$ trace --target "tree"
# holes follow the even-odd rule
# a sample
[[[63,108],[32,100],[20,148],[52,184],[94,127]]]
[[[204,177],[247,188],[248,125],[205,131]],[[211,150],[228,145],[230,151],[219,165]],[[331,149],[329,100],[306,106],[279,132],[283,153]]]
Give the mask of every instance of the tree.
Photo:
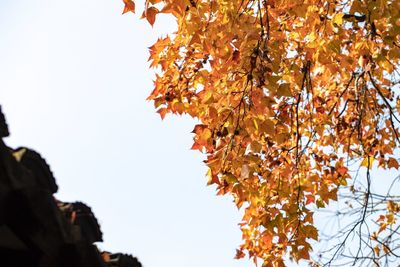
[[[143,16],[153,25],[158,14],[168,13],[176,18],[178,31],[158,40],[150,49],[151,67],[157,68],[154,89],[149,97],[162,118],[167,114],[187,114],[201,121],[194,129],[194,143],[192,148],[207,154],[208,184],[216,185],[218,194],[231,194],[238,208],[244,209],[243,220],[240,224],[243,235],[243,243],[237,251],[237,259],[247,254],[257,262],[260,258],[264,266],[284,266],[287,258],[295,261],[304,260],[315,265],[343,264],[388,266],[400,258],[399,232],[400,198],[392,191],[399,188],[399,179],[395,178],[385,194],[377,194],[370,185],[383,177],[371,177],[372,167],[398,170],[399,119],[400,101],[398,92],[400,47],[400,0],[394,0],[228,0],[147,0]],[[328,211],[336,200],[340,209],[334,212],[346,226],[336,231],[317,229],[314,217],[323,211]],[[124,12],[135,11],[133,0],[124,0],[125,6]],[[329,246],[325,251],[312,253],[313,248],[319,250],[324,239]]]

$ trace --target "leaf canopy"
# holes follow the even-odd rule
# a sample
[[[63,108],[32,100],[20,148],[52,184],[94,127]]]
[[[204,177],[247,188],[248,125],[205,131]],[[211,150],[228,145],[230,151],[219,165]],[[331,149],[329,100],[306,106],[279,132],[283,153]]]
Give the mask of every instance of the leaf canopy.
[[[313,207],[323,208],[331,201],[337,201],[339,188],[352,182],[350,173],[355,164],[370,169],[373,163],[384,169],[400,167],[394,153],[399,143],[398,116],[400,101],[398,93],[400,46],[400,0],[351,0],[347,1],[317,0],[155,0],[147,1],[143,15],[152,26],[158,14],[171,14],[177,20],[177,31],[169,36],[158,40],[150,49],[151,67],[158,68],[153,90],[148,99],[152,101],[163,119],[166,114],[188,114],[202,122],[195,127],[193,148],[207,154],[208,183],[216,185],[218,194],[232,194],[237,206],[244,208],[244,217],[240,224],[243,235],[243,243],[237,251],[237,259],[246,254],[255,259],[262,259],[263,266],[284,266],[285,254],[295,261],[310,259],[311,241],[319,238],[313,217]],[[395,223],[392,215],[399,213],[398,204],[392,203],[379,222],[386,226]],[[125,11],[135,11],[132,0],[124,0]],[[388,248],[376,246],[374,252],[380,251]]]

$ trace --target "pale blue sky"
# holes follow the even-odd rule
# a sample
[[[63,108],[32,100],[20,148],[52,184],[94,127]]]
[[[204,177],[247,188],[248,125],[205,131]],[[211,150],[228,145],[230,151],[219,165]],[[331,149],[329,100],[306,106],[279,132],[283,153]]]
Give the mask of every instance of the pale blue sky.
[[[173,30],[175,24],[170,20],[159,20],[153,29],[143,20],[139,20],[140,14],[122,16],[123,0],[2,0],[0,6],[0,102],[7,117],[12,135],[6,142],[11,146],[28,146],[40,152],[50,164],[60,187],[57,197],[64,201],[83,201],[92,207],[101,224],[105,242],[99,246],[106,250],[131,253],[138,257],[145,267],[206,267],[251,266],[248,262],[234,260],[235,248],[241,243],[241,233],[237,225],[240,215],[228,197],[216,197],[214,188],[206,186],[205,169],[202,155],[191,150],[193,121],[185,117],[168,117],[163,123],[150,102],[144,101],[152,89],[152,73],[148,68],[148,48],[159,35]],[[143,1],[137,1],[138,9],[142,9]]]

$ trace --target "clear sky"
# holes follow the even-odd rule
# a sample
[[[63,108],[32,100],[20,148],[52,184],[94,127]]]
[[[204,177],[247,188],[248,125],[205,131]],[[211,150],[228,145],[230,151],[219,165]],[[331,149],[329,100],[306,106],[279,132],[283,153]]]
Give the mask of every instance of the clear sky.
[[[148,68],[148,47],[153,44],[159,35],[173,31],[174,22],[165,18],[157,21],[153,30],[144,20],[138,20],[144,1],[137,1],[139,14],[122,16],[123,0],[0,0],[0,102],[7,117],[12,135],[5,141],[12,147],[27,146],[37,150],[46,158],[54,173],[60,189],[56,197],[64,201],[82,201],[90,205],[101,224],[104,235],[104,243],[99,247],[110,251],[131,253],[139,258],[145,267],[219,267],[252,266],[246,261],[234,261],[235,248],[241,243],[241,233],[237,225],[240,216],[229,197],[216,197],[214,187],[206,187],[205,169],[202,155],[189,149],[192,143],[191,131],[196,122],[186,117],[167,117],[163,123],[151,104],[145,100],[152,89],[152,72]]]

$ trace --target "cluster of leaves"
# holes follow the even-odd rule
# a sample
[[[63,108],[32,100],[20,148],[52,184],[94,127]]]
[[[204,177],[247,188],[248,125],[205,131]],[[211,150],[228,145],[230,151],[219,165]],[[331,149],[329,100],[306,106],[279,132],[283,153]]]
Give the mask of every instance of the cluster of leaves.
[[[158,40],[150,49],[151,67],[158,67],[154,89],[148,99],[153,100],[158,113],[164,118],[167,113],[186,114],[199,119],[202,123],[195,127],[193,148],[207,154],[209,184],[217,185],[218,194],[232,194],[237,206],[244,208],[244,217],[240,224],[243,235],[243,243],[237,251],[238,259],[247,254],[255,260],[261,259],[264,266],[284,266],[284,258],[288,256],[293,260],[311,260],[312,240],[319,239],[313,216],[315,211],[338,199],[339,187],[348,187],[356,200],[357,193],[350,175],[352,166],[364,166],[367,171],[367,184],[361,196],[360,217],[355,226],[364,225],[373,196],[370,189],[370,170],[374,161],[382,169],[399,168],[395,150],[399,143],[398,116],[400,101],[395,91],[400,77],[397,70],[400,57],[400,0],[220,0],[147,0],[143,16],[153,25],[158,14],[172,14],[177,20],[177,32]],[[378,264],[382,254],[395,256],[392,239],[388,241],[381,236],[390,225],[395,225],[400,210],[399,199],[388,195],[381,200],[388,206],[378,211],[382,214],[376,222],[381,228],[366,238],[368,242],[378,242],[377,246],[371,246],[373,256],[367,256]],[[134,11],[134,3],[130,0],[124,0],[125,6],[124,12]],[[357,252],[356,260],[362,259]]]

